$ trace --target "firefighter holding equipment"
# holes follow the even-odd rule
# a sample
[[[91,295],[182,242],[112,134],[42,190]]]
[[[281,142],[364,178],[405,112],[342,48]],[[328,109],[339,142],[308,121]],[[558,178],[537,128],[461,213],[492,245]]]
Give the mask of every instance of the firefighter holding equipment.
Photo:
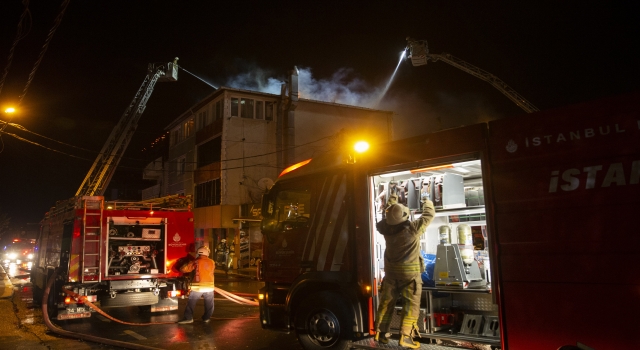
[[[385,276],[383,280],[376,322],[376,341],[386,345],[389,341],[387,337],[397,299],[402,298],[403,304],[399,345],[408,348],[419,348],[420,344],[412,339],[415,335],[419,336],[417,324],[420,308],[420,300],[422,292],[422,285],[421,274],[424,269],[424,264],[420,249],[420,239],[435,216],[435,211],[433,203],[427,199],[422,200],[422,216],[411,222],[409,208],[397,202],[397,197],[390,195],[389,206],[386,210],[386,217],[375,225],[386,241],[386,249],[384,255]]]
[[[228,270],[232,267],[233,259],[234,255],[229,245],[227,245],[226,239],[222,239],[216,248],[215,253],[215,263],[217,267],[222,267],[228,275]]]
[[[180,267],[181,273],[192,273],[193,277],[187,305],[184,314],[184,319],[178,322],[180,324],[186,324],[193,323],[193,316],[195,307],[197,302],[201,297],[204,299],[205,311],[202,319],[205,323],[209,323],[214,310],[214,273],[215,265],[214,261],[209,258],[210,252],[208,246],[203,246],[197,249],[197,258]]]

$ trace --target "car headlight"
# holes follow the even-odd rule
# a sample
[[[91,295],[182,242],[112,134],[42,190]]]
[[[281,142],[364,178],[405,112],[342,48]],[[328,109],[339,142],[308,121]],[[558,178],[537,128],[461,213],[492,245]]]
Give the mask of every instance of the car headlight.
[[[27,257],[29,259],[33,259],[33,254],[28,254]]]
[[[8,256],[9,259],[15,259],[17,258],[17,254],[15,253],[9,253]]]

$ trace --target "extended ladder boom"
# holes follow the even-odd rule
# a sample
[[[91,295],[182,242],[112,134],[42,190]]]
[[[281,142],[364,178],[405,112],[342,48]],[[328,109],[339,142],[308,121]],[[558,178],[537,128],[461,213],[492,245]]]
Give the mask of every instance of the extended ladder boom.
[[[177,62],[178,58],[172,62],[160,65],[149,64],[147,74],[142,84],[118,123],[114,128],[111,133],[76,193],[75,196],[96,196],[103,195],[137,127],[140,118],[146,107],[147,102],[157,81],[176,81],[178,68]]]
[[[489,83],[501,92],[526,112],[530,113],[538,111],[536,107],[504,82],[494,75],[486,71],[447,53],[439,54],[429,54],[426,40],[414,40],[408,37],[408,44],[409,56],[414,66],[426,65],[428,61],[436,62],[440,60],[468,73]]]

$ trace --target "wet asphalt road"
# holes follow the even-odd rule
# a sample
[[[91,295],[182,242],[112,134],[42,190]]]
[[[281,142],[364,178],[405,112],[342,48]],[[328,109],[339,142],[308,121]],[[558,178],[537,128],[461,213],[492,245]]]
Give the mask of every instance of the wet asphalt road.
[[[134,344],[144,347],[175,350],[192,349],[256,349],[302,350],[294,334],[285,334],[261,329],[259,321],[259,311],[257,306],[240,305],[221,297],[217,293],[215,300],[215,311],[210,323],[206,324],[198,319],[203,313],[203,300],[199,301],[196,310],[194,324],[180,325],[174,323],[182,318],[186,300],[180,300],[178,312],[148,313],[140,311],[137,307],[104,309],[108,315],[129,323],[166,323],[144,326],[120,324],[96,313],[87,319],[62,321],[54,321],[55,325],[61,329]],[[0,319],[1,329],[7,329],[4,336],[0,336],[0,342],[9,347],[2,346],[3,349],[122,349],[122,347],[89,342],[58,335],[47,328],[43,320],[40,308],[34,306],[28,272],[4,266],[6,271],[11,277],[15,292],[12,298],[0,300],[0,312],[11,310],[15,314],[5,320]],[[250,279],[234,275],[216,274],[216,286],[230,292],[235,292],[256,294],[262,283]]]

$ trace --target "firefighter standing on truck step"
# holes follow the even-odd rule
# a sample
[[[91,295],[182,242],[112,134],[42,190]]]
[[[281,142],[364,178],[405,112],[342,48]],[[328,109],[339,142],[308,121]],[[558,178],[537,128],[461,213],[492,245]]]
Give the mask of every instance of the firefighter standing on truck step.
[[[214,310],[214,273],[215,265],[214,261],[209,258],[210,252],[208,246],[203,246],[197,249],[197,258],[180,267],[180,271],[184,273],[193,273],[191,288],[184,314],[184,319],[178,322],[180,324],[186,324],[193,323],[193,317],[196,304],[198,300],[202,297],[204,300],[205,311],[202,319],[205,323],[209,323]]]
[[[385,218],[376,224],[377,230],[385,237],[386,247],[384,255],[385,276],[383,280],[376,322],[376,331],[375,340],[385,345],[390,341],[387,337],[396,302],[399,297],[403,300],[402,314],[399,345],[408,348],[419,348],[420,344],[412,339],[415,335],[419,336],[417,321],[419,315],[422,290],[421,274],[424,270],[424,263],[420,248],[420,239],[435,216],[434,204],[426,198],[421,201],[423,208],[422,214],[420,218],[411,222],[409,208],[397,202],[397,196],[390,196]]]

